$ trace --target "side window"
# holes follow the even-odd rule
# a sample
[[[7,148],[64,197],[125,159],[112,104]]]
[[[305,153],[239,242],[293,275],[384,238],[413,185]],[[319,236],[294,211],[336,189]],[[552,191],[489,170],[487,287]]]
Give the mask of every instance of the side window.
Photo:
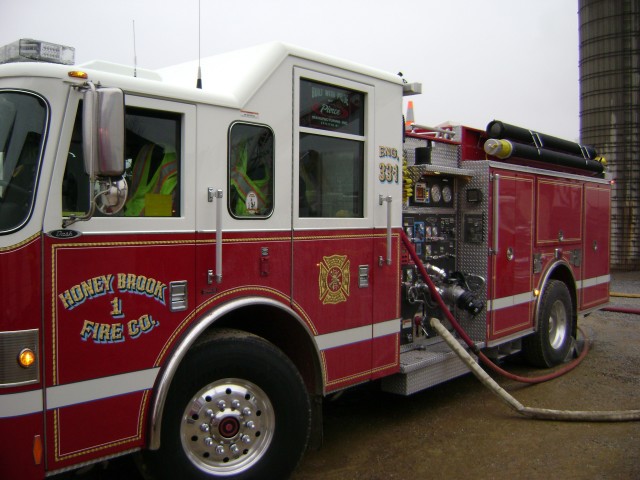
[[[125,122],[125,176],[129,187],[128,198],[124,208],[124,215],[135,217],[146,216],[151,217],[180,216],[179,172],[181,147],[180,142],[181,123],[179,114],[158,111],[139,108],[127,108]]]
[[[128,197],[124,209],[115,216],[141,217],[168,217],[180,215],[180,154],[181,114],[131,107],[127,107],[125,122],[125,178],[128,184]],[[82,143],[82,107],[80,104],[76,117],[62,187],[62,210],[64,216],[81,215],[89,211],[91,189],[88,176],[84,170]],[[94,216],[101,215],[95,211]]]
[[[76,116],[64,174],[62,188],[62,213],[64,217],[75,216],[81,216],[89,212],[90,194],[89,178],[84,169],[84,163],[82,137],[82,103],[80,103]]]
[[[234,123],[229,130],[229,150],[228,206],[230,214],[237,218],[266,218],[273,213],[274,167],[274,135],[272,130],[266,126],[240,123]]]
[[[336,86],[301,79],[300,90],[300,100],[299,217],[333,217],[362,218],[364,214],[363,206],[364,190],[364,94]]]

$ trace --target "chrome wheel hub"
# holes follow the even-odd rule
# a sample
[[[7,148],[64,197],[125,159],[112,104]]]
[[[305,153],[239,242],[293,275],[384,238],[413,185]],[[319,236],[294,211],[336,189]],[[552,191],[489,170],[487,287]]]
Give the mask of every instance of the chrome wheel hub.
[[[208,385],[197,393],[186,407],[182,418],[180,430],[182,446],[191,462],[200,470],[222,476],[237,474],[250,468],[263,457],[272,440],[275,423],[275,416],[272,404],[266,394],[256,385],[249,381],[237,379],[223,379]]]
[[[562,346],[568,333],[567,331],[568,327],[568,320],[564,304],[558,300],[552,305],[548,322],[549,332],[549,341],[552,348],[556,350]]]

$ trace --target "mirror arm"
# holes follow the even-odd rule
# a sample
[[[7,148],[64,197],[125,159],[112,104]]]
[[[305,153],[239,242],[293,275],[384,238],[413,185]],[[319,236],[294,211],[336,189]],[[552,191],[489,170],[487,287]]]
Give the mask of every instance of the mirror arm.
[[[96,203],[95,198],[104,192],[100,192],[97,196],[91,196],[89,212],[86,215],[80,216],[71,215],[70,217],[63,219],[62,224],[62,228],[65,228],[69,226],[78,221],[87,221],[92,218],[95,211]]]

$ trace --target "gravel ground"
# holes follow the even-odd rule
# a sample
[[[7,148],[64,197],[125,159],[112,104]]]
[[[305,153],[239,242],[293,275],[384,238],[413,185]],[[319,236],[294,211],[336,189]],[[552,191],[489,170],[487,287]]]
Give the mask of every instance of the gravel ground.
[[[570,423],[526,419],[510,409],[470,375],[469,375],[406,398],[386,394],[367,388],[351,391],[325,408],[325,445],[320,451],[308,452],[293,478],[297,480],[434,478],[439,479],[477,478],[580,479],[640,479],[640,422],[606,423]],[[563,377],[543,384],[528,386],[494,376],[496,380],[525,406],[569,410],[640,410],[640,316],[610,312],[596,312],[579,322],[592,344],[590,352],[579,367]],[[611,292],[640,294],[640,272],[614,274]],[[507,370],[522,374],[540,374],[513,358],[504,365]],[[640,309],[640,298],[612,297],[612,305]]]
[[[324,409],[324,445],[320,450],[307,452],[291,480],[298,480],[458,479],[462,478],[487,479],[499,478],[528,479],[640,479],[640,422],[607,423],[559,422],[526,419],[510,409],[476,380],[471,374],[408,397],[379,392],[374,384],[350,390],[334,401],[327,400]],[[579,367],[563,377],[543,384],[528,386],[494,376],[499,383],[526,406],[570,410],[615,410],[640,409],[640,316],[613,312],[597,312],[581,320],[580,324],[592,342],[590,353]],[[130,458],[124,458],[97,467],[80,478],[108,480],[140,479]],[[611,290],[617,293],[640,294],[640,272],[614,273]],[[538,375],[546,371],[532,370],[516,357],[502,365],[508,370],[525,375]],[[612,305],[640,309],[640,298],[612,297]]]

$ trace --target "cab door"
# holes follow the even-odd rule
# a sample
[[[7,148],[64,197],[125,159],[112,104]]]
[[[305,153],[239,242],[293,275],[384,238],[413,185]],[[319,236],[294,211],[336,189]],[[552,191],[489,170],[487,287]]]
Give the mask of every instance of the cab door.
[[[377,203],[374,180],[377,176],[375,161],[374,130],[375,87],[365,84],[298,68],[294,72],[293,188],[294,192],[293,239],[293,304],[310,320],[323,361],[326,391],[330,391],[374,378],[376,374],[375,338],[381,330],[374,327],[374,293],[384,267],[379,266],[379,257],[386,254],[386,237],[380,238],[375,226],[376,209],[387,209]]]
[[[86,216],[90,211],[90,197],[95,191],[84,171],[82,152],[82,110],[79,94],[72,91],[66,113],[44,223],[44,334],[50,347],[45,351],[47,458],[48,468],[54,470],[143,445],[146,409],[155,380],[173,338],[182,330],[194,307],[194,190],[184,186],[193,184],[195,177],[195,106],[126,95],[126,179],[129,186],[128,201],[118,213],[96,210],[88,221],[73,221],[74,217]]]

